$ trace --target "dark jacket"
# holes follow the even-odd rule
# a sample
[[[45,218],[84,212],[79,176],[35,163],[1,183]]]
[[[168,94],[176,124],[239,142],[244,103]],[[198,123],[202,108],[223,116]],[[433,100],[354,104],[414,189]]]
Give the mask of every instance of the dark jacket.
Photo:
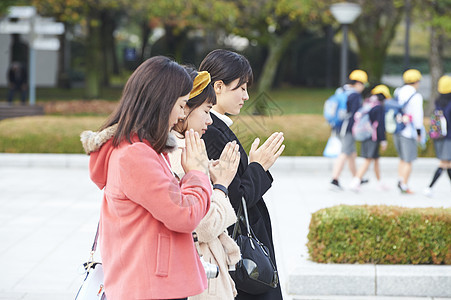
[[[17,68],[10,68],[8,71],[8,80],[10,84],[14,85],[14,87],[18,88],[27,83],[27,69],[22,66],[17,66]]]
[[[377,134],[377,141],[384,141],[386,140],[385,127],[385,110],[382,104],[379,104],[375,106],[369,111],[369,116],[371,123],[372,124],[377,121],[378,123],[377,130],[376,128]]]
[[[451,94],[443,94],[439,96],[435,102],[435,109],[439,109],[443,111],[444,116],[447,122],[447,132],[446,139],[451,139]]]
[[[354,123],[354,116],[355,114],[361,106],[362,104],[362,97],[360,93],[354,92],[348,96],[347,105],[347,112],[349,117],[349,121],[346,130],[347,133],[352,133],[352,127]]]
[[[218,159],[222,151],[227,143],[234,140],[239,144],[240,160],[237,173],[229,187],[229,198],[237,214],[241,203],[241,197],[244,196],[247,204],[250,226],[257,237],[262,243],[268,247],[273,262],[276,263],[272,236],[272,230],[270,218],[268,210],[262,197],[271,186],[273,179],[270,173],[264,170],[260,164],[255,162],[248,164],[248,157],[238,139],[229,127],[221,120],[213,114],[211,115],[213,122],[201,139],[205,141],[208,157],[211,159]],[[267,293],[259,295],[250,295],[238,289],[237,299],[275,300],[282,299],[280,283],[276,289],[272,289]],[[245,228],[245,224],[241,221],[240,226],[244,232]],[[233,226],[228,228],[230,234],[232,234]]]

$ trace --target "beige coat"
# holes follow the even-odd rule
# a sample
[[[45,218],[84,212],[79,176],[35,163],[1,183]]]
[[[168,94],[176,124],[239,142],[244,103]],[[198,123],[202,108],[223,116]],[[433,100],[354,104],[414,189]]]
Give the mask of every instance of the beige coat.
[[[201,300],[220,299],[229,300],[234,299],[237,293],[235,285],[228,272],[229,266],[233,266],[240,260],[240,254],[238,246],[228,235],[226,229],[236,222],[236,214],[229,200],[221,191],[213,190],[210,209],[195,230],[198,235],[200,250],[201,254],[206,261],[215,264],[219,266],[219,277],[208,280],[208,289],[201,294],[196,296],[189,297],[189,299]],[[170,162],[174,172],[181,178],[184,174],[181,164],[181,152],[185,145],[184,139],[180,138],[180,134],[176,134],[179,149],[169,154]]]

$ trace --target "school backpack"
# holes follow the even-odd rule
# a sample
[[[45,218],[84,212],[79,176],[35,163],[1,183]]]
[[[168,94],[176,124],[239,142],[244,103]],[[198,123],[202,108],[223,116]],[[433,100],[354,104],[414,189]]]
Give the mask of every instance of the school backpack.
[[[366,100],[362,106],[354,115],[354,123],[352,127],[352,135],[356,141],[363,141],[367,140],[371,138],[373,141],[377,141],[377,134],[376,129],[378,125],[378,122],[371,123],[369,113],[372,108],[381,103],[377,100],[372,97]]]
[[[407,105],[410,101],[417,93],[415,91],[408,99],[403,105],[399,104],[397,95],[391,99],[386,100],[384,105],[385,107],[385,124],[386,132],[394,134],[401,132],[406,126],[410,121],[410,117],[404,114],[404,110]]]
[[[431,115],[430,120],[430,124],[429,135],[431,139],[440,139],[446,137],[447,133],[447,122],[442,110],[440,109],[435,109]]]
[[[325,102],[323,112],[324,117],[331,127],[335,128],[339,128],[342,124],[347,115],[347,99],[349,94],[346,90],[342,88],[338,88],[333,95],[330,96]]]

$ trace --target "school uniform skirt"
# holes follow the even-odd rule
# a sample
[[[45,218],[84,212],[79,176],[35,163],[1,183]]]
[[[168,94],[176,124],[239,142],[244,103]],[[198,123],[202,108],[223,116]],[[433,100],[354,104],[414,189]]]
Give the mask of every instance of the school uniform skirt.
[[[361,157],[368,159],[375,159],[379,158],[379,146],[380,142],[378,141],[373,141],[370,139],[366,140],[361,142]]]
[[[434,140],[434,146],[437,158],[443,161],[451,161],[451,139],[445,138],[444,139],[440,139]]]

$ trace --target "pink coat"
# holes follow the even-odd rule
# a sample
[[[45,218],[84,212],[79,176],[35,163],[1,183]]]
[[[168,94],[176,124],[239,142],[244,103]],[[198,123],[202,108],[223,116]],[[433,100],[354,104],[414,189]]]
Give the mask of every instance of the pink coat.
[[[135,137],[132,144],[124,142],[114,149],[110,139],[97,151],[91,153],[90,164],[91,179],[105,192],[101,208],[100,229],[100,247],[105,276],[105,289],[108,300],[122,299],[162,299],[181,298],[201,293],[208,287],[204,270],[194,246],[191,233],[208,211],[210,204],[209,200],[212,192],[208,176],[199,171],[190,171],[182,179],[180,183],[174,178],[162,156],[156,153],[147,141],[141,142]]]

